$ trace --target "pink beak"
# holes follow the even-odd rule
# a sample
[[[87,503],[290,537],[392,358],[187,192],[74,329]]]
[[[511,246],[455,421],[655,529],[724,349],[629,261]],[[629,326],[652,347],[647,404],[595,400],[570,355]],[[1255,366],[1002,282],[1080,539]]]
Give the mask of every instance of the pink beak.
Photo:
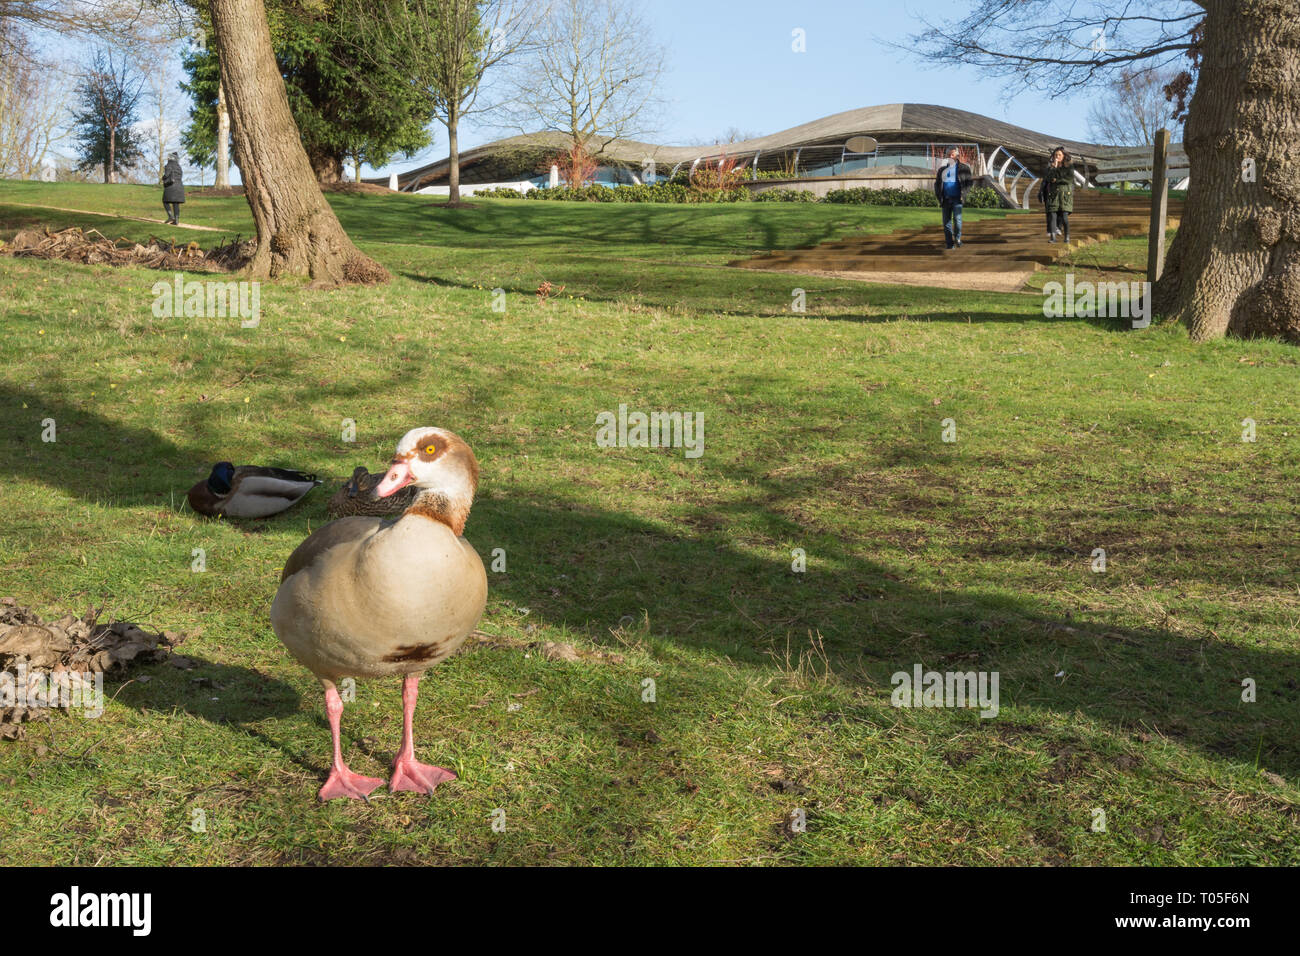
[[[385,497],[394,493],[412,482],[414,477],[409,466],[406,462],[397,462],[392,465],[380,483],[374,488],[375,497]]]

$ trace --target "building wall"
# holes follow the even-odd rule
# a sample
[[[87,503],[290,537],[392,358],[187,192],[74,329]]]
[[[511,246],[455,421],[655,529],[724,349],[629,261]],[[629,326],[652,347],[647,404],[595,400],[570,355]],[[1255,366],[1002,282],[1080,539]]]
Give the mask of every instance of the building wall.
[[[487,191],[498,188],[510,188],[525,193],[537,187],[530,181],[520,181],[500,182],[496,183],[462,184],[460,190],[462,197],[471,196],[478,192]],[[449,196],[449,185],[435,185],[416,190],[418,194],[424,195]]]

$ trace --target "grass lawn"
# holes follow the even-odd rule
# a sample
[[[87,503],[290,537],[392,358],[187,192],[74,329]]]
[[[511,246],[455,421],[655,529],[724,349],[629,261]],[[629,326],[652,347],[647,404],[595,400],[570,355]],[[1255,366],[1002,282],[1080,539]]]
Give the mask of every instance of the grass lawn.
[[[147,667],[150,682],[110,683],[101,719],[61,716],[0,747],[0,863],[432,863],[1299,864],[1300,766],[1300,430],[1296,349],[1267,341],[1191,345],[1180,328],[1042,317],[1042,294],[975,293],[725,269],[734,257],[856,233],[937,224],[936,210],[781,204],[681,207],[493,201],[450,212],[421,197],[331,196],[353,239],[395,274],[391,285],[321,292],[294,281],[262,286],[258,328],[231,319],[155,318],[151,288],[165,273],[0,257],[0,591],[51,616],[105,602],[115,616],[192,634],[182,649],[200,668]],[[419,756],[460,774],[431,798],[378,791],[372,803],[314,801],[328,764],[329,739],[319,687],[276,641],[267,616],[285,557],[325,516],[332,480],[288,513],[254,524],[200,519],[183,495],[218,459],[293,466],[341,481],[358,463],[377,470],[410,426],[448,426],[472,444],[483,473],[466,536],[485,559],[504,548],[507,570],[491,574],[483,639],[427,675],[415,723]],[[213,243],[221,236],[17,204],[158,217],[156,188],[0,183],[0,237],[34,221]],[[384,777],[401,734],[400,683],[364,680],[344,716],[344,748],[354,770]],[[891,675],[914,667],[999,673],[1001,712],[891,706]],[[596,414],[619,407],[704,413],[704,451],[596,447]],[[249,236],[247,205],[239,198],[188,202],[182,219]],[[1127,269],[1133,252],[1118,242],[1085,254]],[[546,640],[591,652],[575,663],[544,658]],[[533,293],[544,279],[565,289],[545,304]],[[791,313],[793,287],[806,289],[807,313]],[[53,417],[58,442],[41,442],[41,420]],[[191,572],[193,548],[206,550],[207,572]],[[1256,422],[1257,442],[1242,442],[1244,418]],[[506,290],[506,312],[492,311],[494,288]],[[344,419],[356,421],[356,443],[341,440]]]

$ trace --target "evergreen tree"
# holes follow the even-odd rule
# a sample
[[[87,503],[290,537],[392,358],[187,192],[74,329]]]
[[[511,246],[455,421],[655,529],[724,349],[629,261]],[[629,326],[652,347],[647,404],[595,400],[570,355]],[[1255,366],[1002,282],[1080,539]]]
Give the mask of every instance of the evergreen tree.
[[[340,54],[338,11],[333,3],[323,5],[302,0],[269,0],[266,6],[276,60],[301,139],[319,182],[338,182],[346,159],[361,154],[373,165],[385,165],[395,153],[412,154],[431,143],[428,127],[434,118],[429,104],[406,85],[394,79],[377,81]],[[190,122],[181,140],[191,160],[200,166],[212,165],[216,139],[216,111],[219,74],[215,45],[209,41],[206,49],[190,49],[181,59],[188,78],[181,87],[194,101]]]
[[[133,126],[137,120],[136,112],[143,93],[144,77],[131,68],[125,57],[117,57],[111,52],[98,48],[81,74],[75,89],[76,105],[72,113],[72,129],[77,141],[78,169],[83,171],[103,167],[105,183],[115,183],[117,174],[127,170],[143,157],[143,142]]]

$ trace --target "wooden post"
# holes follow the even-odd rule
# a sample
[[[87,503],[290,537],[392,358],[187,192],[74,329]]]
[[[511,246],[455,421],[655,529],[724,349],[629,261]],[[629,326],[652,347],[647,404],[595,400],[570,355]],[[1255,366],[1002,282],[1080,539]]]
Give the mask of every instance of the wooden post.
[[[1159,279],[1164,269],[1168,200],[1168,185],[1167,180],[1170,131],[1162,128],[1156,133],[1153,157],[1152,178],[1152,193],[1148,259],[1148,280],[1153,286]]]

